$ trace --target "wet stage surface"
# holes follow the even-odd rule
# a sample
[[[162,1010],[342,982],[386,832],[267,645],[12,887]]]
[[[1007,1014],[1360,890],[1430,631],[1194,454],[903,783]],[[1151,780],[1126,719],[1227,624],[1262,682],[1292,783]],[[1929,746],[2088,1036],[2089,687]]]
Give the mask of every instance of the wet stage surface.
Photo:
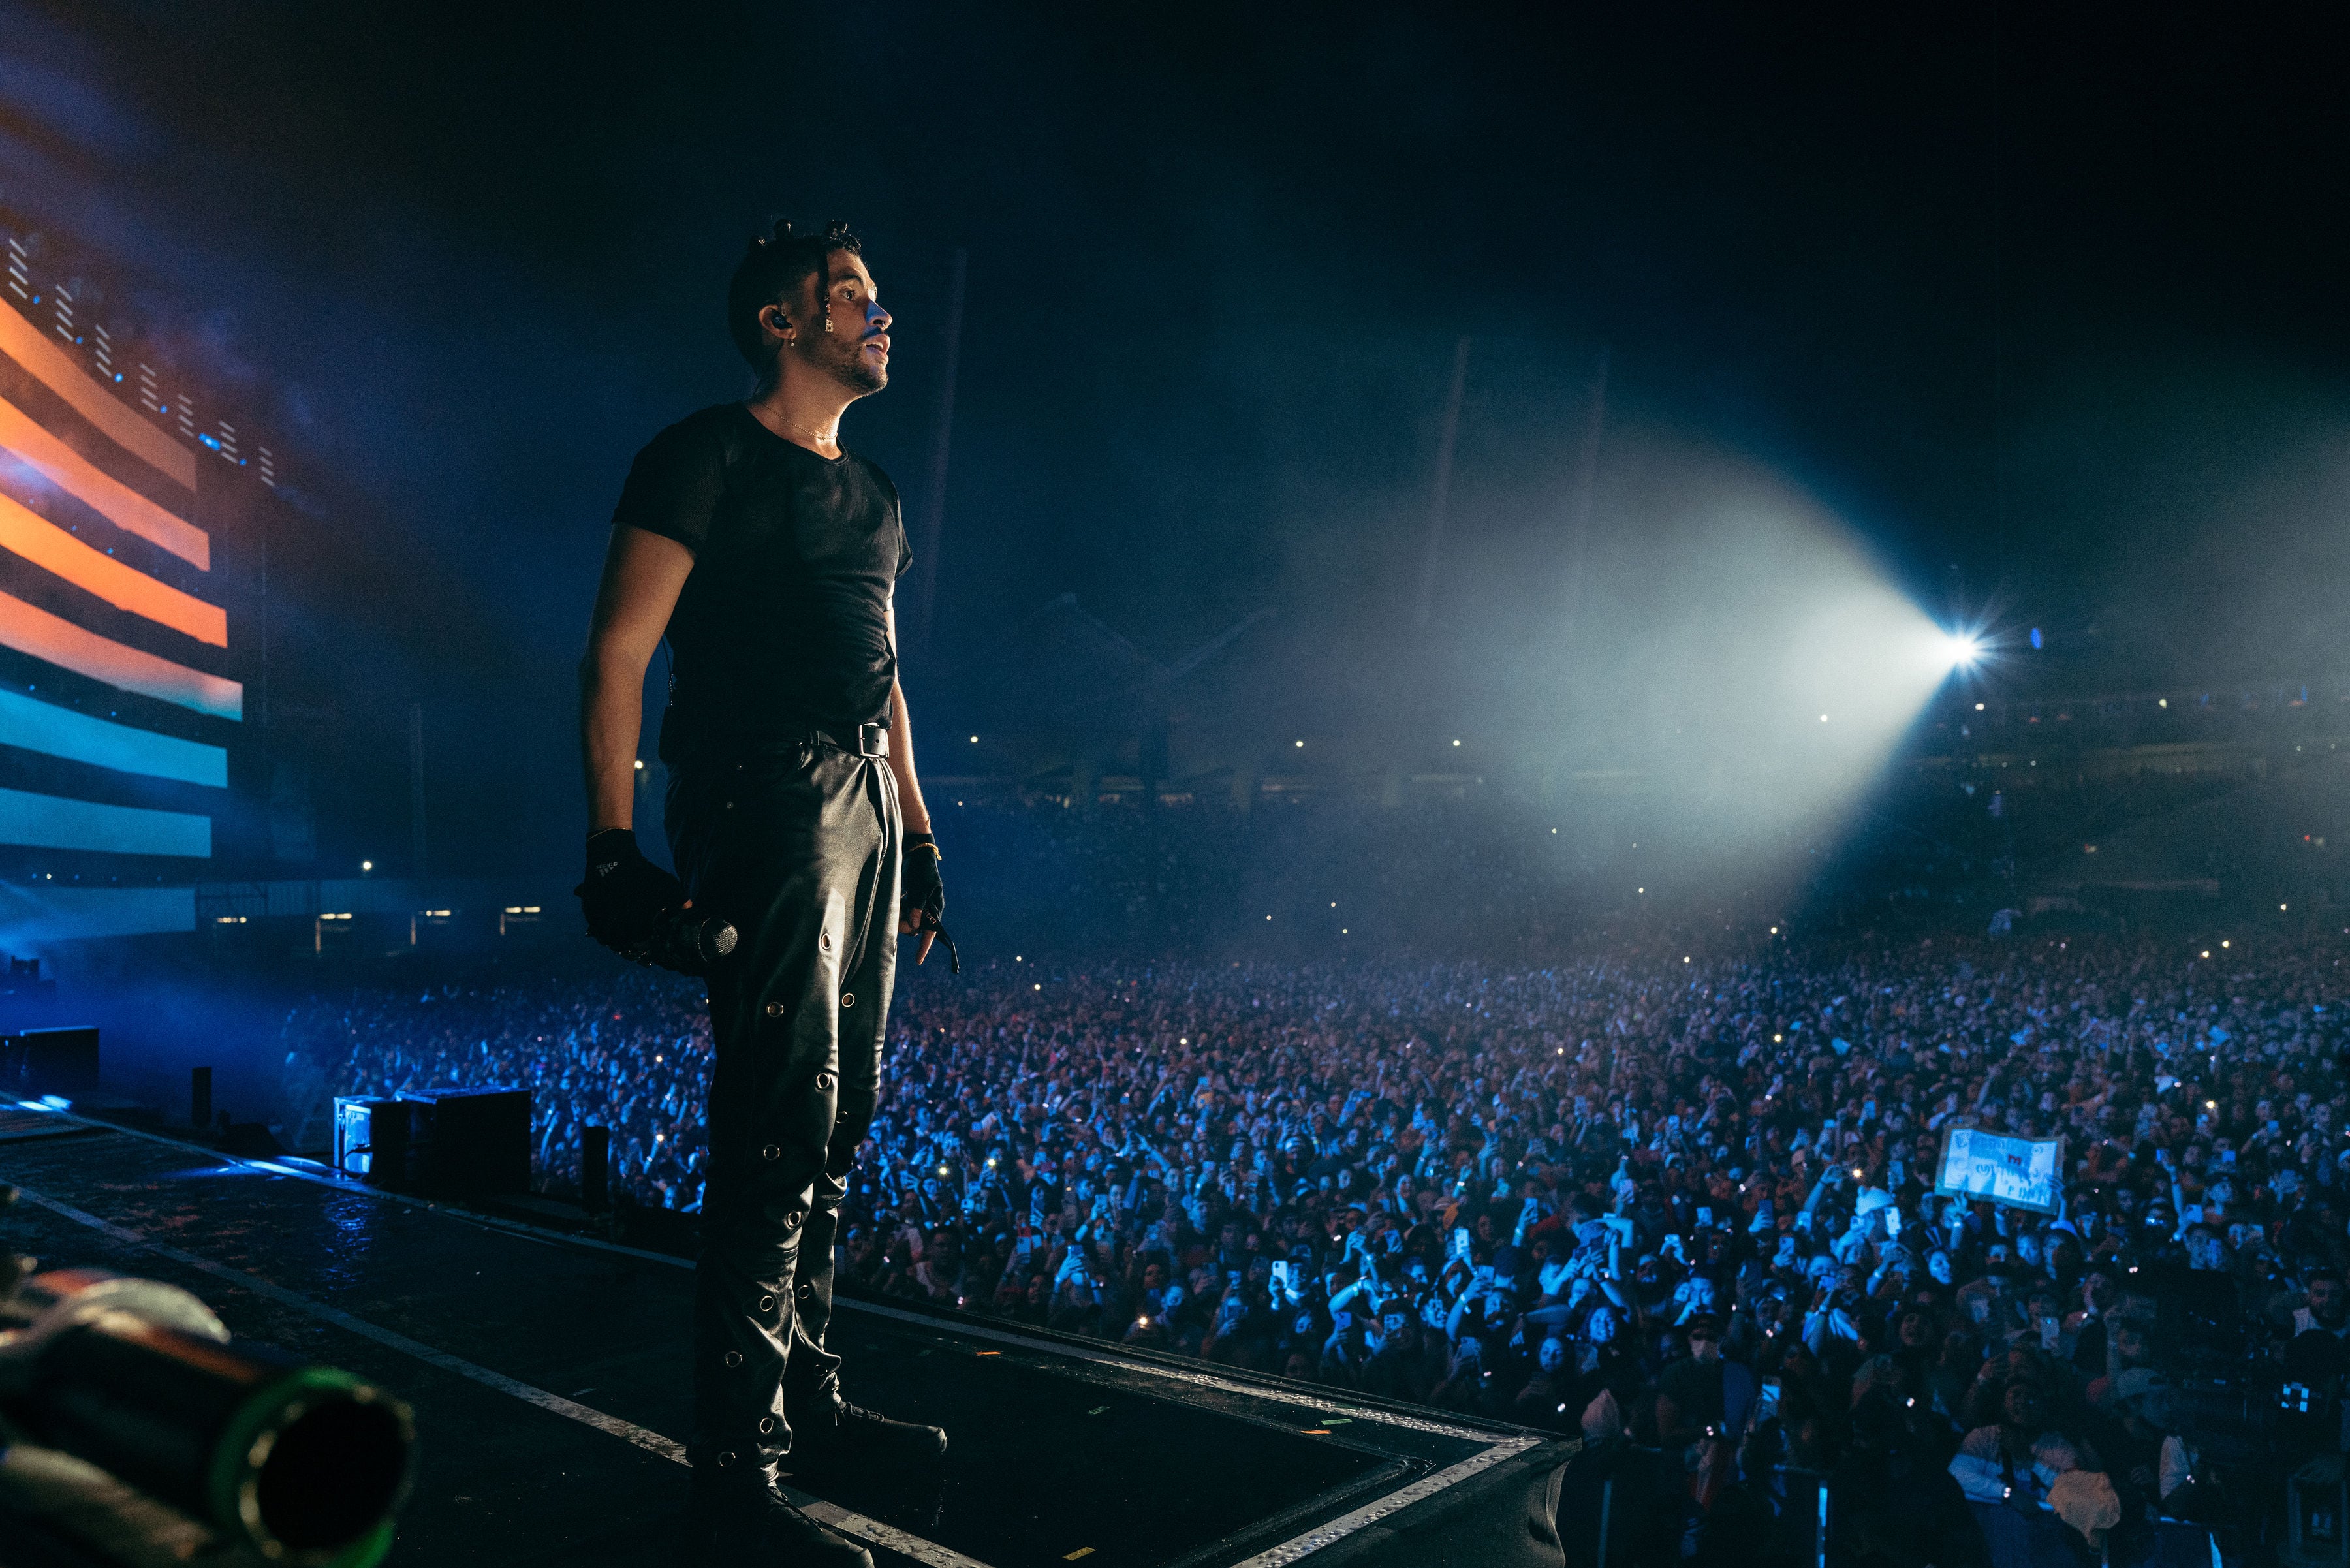
[[[351,1370],[400,1394],[417,1410],[421,1463],[391,1563],[669,1563],[683,1527],[688,1477],[678,1447],[689,1430],[687,1320],[692,1274],[681,1261],[611,1248],[381,1194],[285,1164],[233,1160],[191,1146],[58,1117],[9,1114],[0,1123],[0,1178],[26,1194],[0,1218],[0,1246],[57,1265],[96,1266],[180,1284],[204,1299],[234,1331]],[[895,1416],[944,1426],[951,1445],[942,1482],[920,1498],[828,1487],[815,1510],[872,1548],[877,1563],[927,1562],[947,1568],[1201,1568],[1297,1561],[1308,1549],[1443,1506],[1492,1471],[1537,1458],[1533,1435],[1168,1359],[887,1303],[842,1300],[831,1332],[849,1398]]]

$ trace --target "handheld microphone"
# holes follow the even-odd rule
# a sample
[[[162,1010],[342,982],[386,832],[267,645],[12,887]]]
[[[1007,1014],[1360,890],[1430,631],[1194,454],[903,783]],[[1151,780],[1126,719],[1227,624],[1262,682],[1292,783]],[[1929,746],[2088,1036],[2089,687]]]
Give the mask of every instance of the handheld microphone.
[[[640,961],[688,975],[706,976],[718,961],[732,954],[738,943],[738,933],[732,923],[720,917],[705,917],[682,908],[663,913]]]

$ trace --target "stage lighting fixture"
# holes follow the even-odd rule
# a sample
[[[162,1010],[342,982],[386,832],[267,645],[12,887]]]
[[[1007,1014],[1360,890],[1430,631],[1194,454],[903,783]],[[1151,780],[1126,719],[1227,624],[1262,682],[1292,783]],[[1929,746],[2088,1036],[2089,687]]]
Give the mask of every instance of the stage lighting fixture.
[[[1950,667],[1955,670],[1962,670],[1973,666],[1982,655],[1981,646],[1975,638],[1966,634],[1951,634],[1948,640],[1948,651]]]

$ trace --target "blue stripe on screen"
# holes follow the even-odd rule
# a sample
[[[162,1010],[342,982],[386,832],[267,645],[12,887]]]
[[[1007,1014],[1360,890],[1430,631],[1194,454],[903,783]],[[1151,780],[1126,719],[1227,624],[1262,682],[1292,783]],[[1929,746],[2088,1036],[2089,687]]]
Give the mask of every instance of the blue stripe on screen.
[[[55,797],[10,789],[0,789],[0,842],[45,848],[209,858],[212,853],[211,817]]]
[[[106,768],[218,788],[226,788],[226,751],[223,748],[135,729],[6,691],[0,691],[0,743]]]

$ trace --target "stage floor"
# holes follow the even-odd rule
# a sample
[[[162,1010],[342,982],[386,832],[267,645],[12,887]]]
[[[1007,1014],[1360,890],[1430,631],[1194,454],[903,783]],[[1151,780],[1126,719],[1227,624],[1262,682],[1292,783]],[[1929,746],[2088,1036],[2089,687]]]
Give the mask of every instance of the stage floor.
[[[421,1438],[418,1489],[402,1516],[393,1564],[652,1564],[671,1562],[685,1509],[690,1268],[684,1262],[379,1192],[295,1162],[245,1160],[58,1112],[0,1113],[0,1177],[24,1194],[0,1219],[0,1246],[45,1260],[160,1278],[203,1296],[234,1331],[350,1369],[399,1393],[415,1407]],[[944,1481],[927,1498],[831,1492],[810,1508],[872,1547],[877,1562],[960,1568],[1266,1568],[1286,1563],[1521,1561],[1528,1546],[1525,1497],[1539,1497],[1565,1449],[1536,1434],[1082,1341],[888,1303],[843,1300],[833,1332],[852,1399],[951,1432]]]

